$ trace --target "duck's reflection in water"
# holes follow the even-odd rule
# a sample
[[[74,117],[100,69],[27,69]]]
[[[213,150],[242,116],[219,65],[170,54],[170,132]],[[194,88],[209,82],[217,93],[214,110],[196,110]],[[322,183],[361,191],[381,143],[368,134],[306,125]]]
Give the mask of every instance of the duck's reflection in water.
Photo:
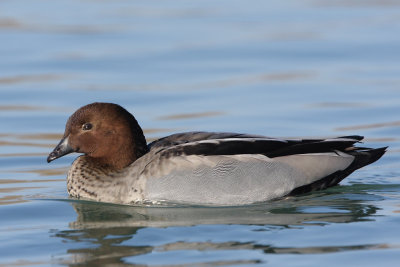
[[[257,250],[266,253],[326,253],[346,250],[361,249],[369,249],[364,246],[316,247],[275,247],[271,244],[260,244],[253,236],[244,242],[235,242],[235,237],[225,242],[215,242],[206,238],[203,242],[185,242],[177,238],[162,244],[148,240],[147,245],[143,245],[143,239],[135,245],[135,238],[139,229],[151,227],[163,228],[175,226],[190,226],[206,224],[219,225],[256,225],[262,227],[262,231],[276,231],[294,228],[315,226],[336,223],[347,223],[366,220],[370,220],[372,215],[376,213],[377,208],[365,201],[366,195],[344,194],[315,193],[308,196],[292,198],[256,205],[237,207],[198,207],[180,206],[158,207],[139,207],[80,201],[70,201],[77,214],[77,219],[69,224],[71,230],[55,232],[55,237],[62,237],[64,241],[72,243],[64,263],[69,264],[94,264],[98,265],[111,264],[124,264],[127,257],[149,253],[155,251],[164,251],[191,250],[199,251],[240,250]],[[243,262],[234,260],[223,264],[248,263],[255,262],[252,260]],[[222,264],[217,261],[212,264]]]

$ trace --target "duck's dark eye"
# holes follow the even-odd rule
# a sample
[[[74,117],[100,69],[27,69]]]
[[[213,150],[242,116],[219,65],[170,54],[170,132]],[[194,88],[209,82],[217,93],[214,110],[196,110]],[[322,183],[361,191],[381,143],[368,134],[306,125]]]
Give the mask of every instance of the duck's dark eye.
[[[82,125],[82,129],[84,130],[88,130],[92,129],[92,124],[90,123],[86,123]]]

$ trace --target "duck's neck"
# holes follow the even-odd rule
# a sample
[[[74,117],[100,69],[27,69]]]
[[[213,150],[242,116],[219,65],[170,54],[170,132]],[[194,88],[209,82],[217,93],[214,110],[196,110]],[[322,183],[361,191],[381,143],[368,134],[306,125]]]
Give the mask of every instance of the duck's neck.
[[[104,168],[109,169],[116,171],[119,171],[128,166],[144,155],[149,151],[144,135],[142,134],[141,136],[137,136],[131,139],[128,138],[124,140],[119,142],[119,147],[114,147],[102,156],[94,158],[88,155],[86,156],[91,161]],[[135,139],[135,142],[131,141]]]
[[[118,171],[128,166],[136,160],[137,158],[133,157],[130,155],[124,155],[123,153],[116,156],[111,155],[109,156],[98,158],[93,158],[89,156],[87,156],[90,161],[95,163],[98,166],[105,169],[109,169],[112,171]]]

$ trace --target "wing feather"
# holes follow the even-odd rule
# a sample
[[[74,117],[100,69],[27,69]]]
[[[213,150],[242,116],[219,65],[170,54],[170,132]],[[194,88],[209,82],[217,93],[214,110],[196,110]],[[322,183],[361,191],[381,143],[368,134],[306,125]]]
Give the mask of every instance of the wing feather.
[[[168,158],[172,156],[187,155],[201,155],[205,156],[218,155],[256,154],[261,154],[271,158],[299,154],[322,153],[327,152],[351,150],[354,144],[362,140],[363,136],[349,136],[325,139],[279,139],[262,136],[230,133],[189,132],[172,135],[153,142],[148,146],[156,153],[162,153],[162,157]]]

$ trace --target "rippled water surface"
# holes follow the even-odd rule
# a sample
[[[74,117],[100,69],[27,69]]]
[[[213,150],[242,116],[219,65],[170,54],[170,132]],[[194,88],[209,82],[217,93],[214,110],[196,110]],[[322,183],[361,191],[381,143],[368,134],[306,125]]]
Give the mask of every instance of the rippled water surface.
[[[90,265],[95,266],[253,266],[399,266],[400,258],[400,52],[400,5],[398,1],[311,1],[110,1],[81,0],[59,1],[1,0],[0,8],[0,266]],[[61,137],[67,117],[80,106],[96,101],[114,102],[122,105],[134,114],[144,129],[148,141],[174,132],[196,130],[241,132],[286,137],[316,137],[358,134],[366,136],[366,142],[370,147],[390,146],[387,154],[379,161],[354,173],[338,186],[325,191],[244,207],[137,207],[88,202],[71,199],[67,196],[65,175],[76,154],[46,164],[46,157]]]

